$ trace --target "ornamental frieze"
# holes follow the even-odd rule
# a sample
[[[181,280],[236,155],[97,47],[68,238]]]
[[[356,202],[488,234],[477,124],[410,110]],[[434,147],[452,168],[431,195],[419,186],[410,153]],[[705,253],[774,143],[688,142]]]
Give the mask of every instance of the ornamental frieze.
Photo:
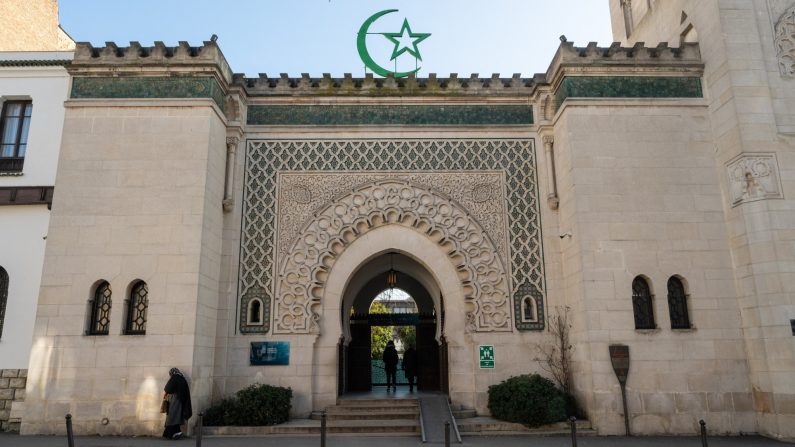
[[[507,246],[507,210],[505,204],[504,185],[504,175],[500,172],[475,172],[456,173],[406,172],[391,173],[387,172],[370,173],[330,172],[307,173],[303,172],[283,172],[278,175],[277,228],[277,250],[279,259],[283,259],[289,252],[291,243],[295,240],[301,228],[321,206],[331,201],[336,197],[365,185],[384,180],[399,180],[430,189],[445,195],[466,209],[482,226],[493,242],[503,262],[508,259]]]
[[[273,314],[275,334],[318,333],[326,279],[338,257],[347,247],[368,232],[385,225],[399,225],[421,233],[442,247],[459,274],[465,295],[464,308],[467,332],[512,331],[509,276],[504,263],[488,233],[466,208],[448,196],[433,190],[428,184],[434,183],[452,190],[457,186],[467,188],[460,196],[470,195],[473,185],[500,184],[499,175],[491,174],[494,179],[479,178],[490,174],[473,174],[474,181],[465,174],[417,174],[417,179],[426,181],[425,185],[414,184],[396,173],[363,186],[348,188],[342,186],[361,179],[349,174],[324,175],[282,176],[280,184],[288,190],[294,187],[291,183],[315,184],[321,197],[341,187],[348,193],[324,204],[319,210],[294,202],[282,203],[285,212],[279,212],[281,226],[308,216],[308,222],[301,226],[299,232],[287,231],[284,240],[279,240],[280,249],[291,241],[278,262],[279,272]],[[492,213],[505,215],[499,204],[504,201],[495,200]]]

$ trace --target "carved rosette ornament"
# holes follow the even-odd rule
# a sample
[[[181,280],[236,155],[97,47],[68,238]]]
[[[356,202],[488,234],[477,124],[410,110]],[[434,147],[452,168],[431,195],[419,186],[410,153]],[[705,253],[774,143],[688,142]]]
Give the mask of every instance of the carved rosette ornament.
[[[494,245],[480,224],[458,203],[426,187],[420,187],[400,179],[385,179],[356,188],[319,209],[298,235],[280,269],[274,311],[274,333],[318,333],[322,299],[327,278],[336,260],[351,243],[371,230],[387,225],[398,225],[420,232],[440,246],[457,270],[465,293],[466,331],[474,332],[512,331],[508,275]]]
[[[767,199],[783,198],[778,166],[775,154],[753,153],[740,155],[728,163],[727,169],[732,206],[736,206],[748,202]]]
[[[790,78],[795,77],[795,5],[792,5],[780,18],[775,26],[775,42],[777,53],[777,57],[781,74],[784,77]]]

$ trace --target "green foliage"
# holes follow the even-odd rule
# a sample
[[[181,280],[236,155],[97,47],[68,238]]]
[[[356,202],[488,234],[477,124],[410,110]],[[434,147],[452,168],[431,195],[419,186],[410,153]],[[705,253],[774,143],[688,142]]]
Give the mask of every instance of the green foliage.
[[[207,409],[204,413],[203,424],[207,426],[221,426],[230,425],[229,421],[234,421],[235,419],[236,400],[233,398],[222,399],[220,403]]]
[[[222,400],[219,404],[206,410],[204,418],[204,425],[211,426],[263,426],[280,424],[288,421],[291,405],[292,389],[259,384],[254,384],[237,392],[235,397]]]
[[[383,353],[388,341],[392,340],[393,326],[373,326],[371,329],[371,359],[382,359]],[[382,303],[378,301],[373,301],[369,310],[369,314],[387,314],[392,312]]]
[[[488,407],[495,418],[506,421],[521,423],[531,427],[535,427],[561,421],[566,418],[566,402],[564,394],[557,388],[553,382],[537,374],[512,377],[502,383],[490,386],[488,391],[489,395]]]
[[[404,350],[412,346],[416,348],[416,328],[413,326],[399,326],[396,330],[398,339],[400,339]]]

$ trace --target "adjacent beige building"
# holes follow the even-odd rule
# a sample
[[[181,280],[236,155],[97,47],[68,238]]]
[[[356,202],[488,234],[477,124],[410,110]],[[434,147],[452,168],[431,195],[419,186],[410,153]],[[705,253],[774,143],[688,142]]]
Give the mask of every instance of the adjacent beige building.
[[[74,44],[58,27],[57,4],[53,1],[9,1],[0,2],[0,431],[19,430],[25,395],[27,369],[29,361],[50,214],[64,115],[63,103],[68,97],[70,75],[64,67],[72,59]],[[60,40],[53,38],[58,31]]]
[[[156,434],[163,426],[158,404],[169,367],[177,366],[189,374],[195,407],[200,410],[254,382],[292,387],[295,418],[332,406],[340,395],[371,386],[360,357],[369,344],[369,328],[358,314],[383,289],[392,270],[418,303],[417,345],[427,367],[420,371],[420,388],[448,393],[452,405],[487,414],[487,387],[514,375],[541,371],[537,347],[550,343],[549,318],[569,306],[572,320],[574,394],[600,435],[624,434],[621,392],[609,358],[609,345],[629,345],[628,417],[635,434],[693,434],[703,418],[713,433],[758,433],[782,439],[795,439],[795,309],[792,302],[795,220],[791,200],[795,193],[793,53],[795,6],[792,1],[617,1],[610,2],[617,44],[607,47],[562,43],[547,72],[532,77],[406,77],[248,77],[233,74],[216,41],[153,47],[78,44],[69,71],[71,79],[29,369],[22,433],[60,433],[64,414],[71,413],[78,433]],[[260,365],[261,342],[289,346],[288,364]],[[495,369],[480,367],[479,348],[494,346]]]
[[[59,25],[58,0],[7,0],[0,3],[0,21],[3,25],[0,29],[0,52],[11,51],[74,51],[75,45],[73,41]]]

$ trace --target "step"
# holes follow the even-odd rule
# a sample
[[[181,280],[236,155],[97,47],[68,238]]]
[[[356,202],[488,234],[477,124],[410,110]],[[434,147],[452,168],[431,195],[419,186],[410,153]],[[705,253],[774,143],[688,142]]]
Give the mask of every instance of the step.
[[[453,415],[456,420],[473,418],[477,416],[477,414],[476,410],[472,409],[461,409],[457,410],[452,410]]]
[[[420,431],[419,420],[409,419],[394,419],[392,420],[360,420],[350,421],[340,420],[327,422],[327,434],[332,435],[338,434],[353,435],[394,436],[416,436]],[[250,436],[283,435],[318,435],[320,431],[320,422],[303,418],[282,424],[263,427],[238,427],[234,426],[212,427],[203,427],[204,436]]]
[[[398,406],[419,406],[419,401],[415,398],[397,398],[393,399],[337,399],[337,406],[354,407],[376,407],[380,406],[384,407],[387,406],[391,407]]]
[[[547,425],[535,428],[529,428],[521,424],[502,421],[489,417],[474,417],[457,421],[459,430],[462,434],[506,435],[519,433],[524,434],[555,435],[564,434],[570,434],[570,424],[567,422],[561,422]],[[586,420],[577,421],[577,433],[586,436],[591,432],[596,433],[591,428],[590,422]]]
[[[320,432],[320,422],[307,419],[296,419],[279,425],[256,427],[226,426],[207,426],[203,427],[203,434],[206,436],[259,436],[279,434],[301,435],[316,434]]]
[[[388,413],[393,411],[408,412],[406,411],[419,412],[419,404],[411,405],[339,405],[327,408],[326,411],[328,413],[341,411],[344,412],[376,413]]]
[[[419,406],[400,406],[390,407],[386,406],[370,407],[343,407],[339,406],[326,408],[326,414],[340,413],[338,412],[349,413],[374,414],[380,414],[387,415],[394,412],[408,412],[419,413]]]
[[[327,411],[327,421],[338,420],[381,420],[404,419],[419,419],[419,411],[400,411],[393,409],[390,411],[369,412],[357,411],[343,411],[338,409],[334,411]]]
[[[570,435],[570,431],[566,430],[524,430],[522,431],[488,431],[472,432],[460,431],[460,435],[463,437],[474,437],[479,436],[486,437],[509,436],[536,437],[565,437]],[[598,435],[597,431],[592,429],[588,429],[580,431],[578,429],[577,436],[580,437],[594,437]]]
[[[420,428],[419,421],[415,419],[393,419],[391,420],[340,420],[331,422],[327,424],[327,429],[329,433],[366,433],[370,434],[381,433],[420,433]]]

